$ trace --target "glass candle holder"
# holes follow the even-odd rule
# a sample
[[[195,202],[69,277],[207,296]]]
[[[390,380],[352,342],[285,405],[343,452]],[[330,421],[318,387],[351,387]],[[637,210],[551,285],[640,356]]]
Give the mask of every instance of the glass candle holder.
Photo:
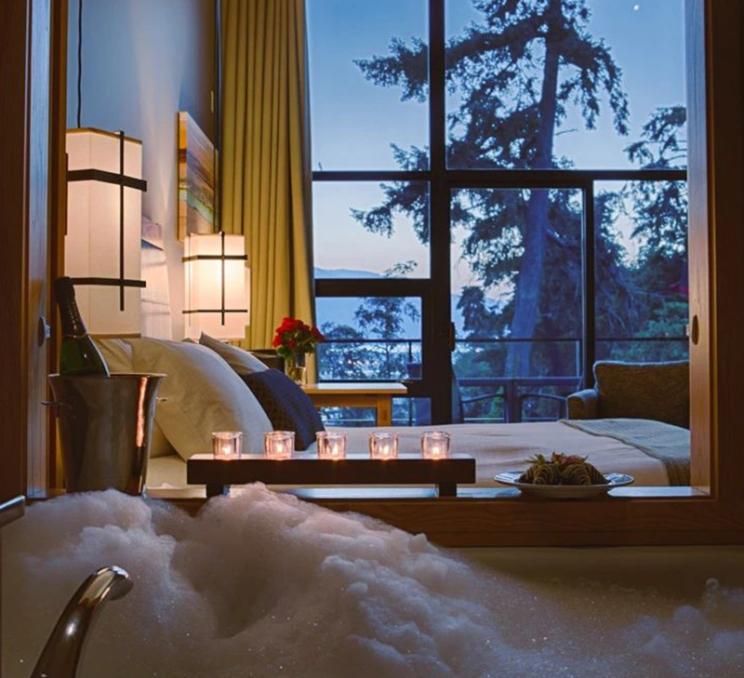
[[[432,459],[437,459],[448,458],[450,451],[450,434],[440,431],[430,431],[424,433],[421,438],[421,450],[423,458]]]
[[[265,433],[264,442],[265,455],[270,459],[289,459],[293,456],[295,439],[295,431],[274,431]]]
[[[231,460],[240,458],[242,451],[243,432],[236,432],[222,431],[212,433],[212,448],[214,458]]]
[[[324,431],[316,433],[318,457],[322,459],[342,459],[346,457],[347,435],[342,433]]]
[[[373,432],[369,437],[370,456],[374,459],[390,459],[397,458],[398,454],[398,438],[397,434],[390,432]]]

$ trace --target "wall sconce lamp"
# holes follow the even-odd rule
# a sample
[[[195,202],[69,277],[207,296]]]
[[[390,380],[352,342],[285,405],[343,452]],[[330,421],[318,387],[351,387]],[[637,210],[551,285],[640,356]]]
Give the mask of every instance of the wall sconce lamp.
[[[146,286],[140,278],[141,196],[148,184],[142,178],[142,143],[138,140],[126,137],[124,132],[115,133],[91,128],[75,128],[67,131],[66,146],[68,161],[68,192],[67,231],[65,237],[65,274],[71,277],[77,288],[77,301],[90,332],[95,335],[117,335],[140,334],[140,289]]]
[[[249,270],[246,265],[245,241],[243,235],[230,235],[221,232],[213,234],[191,234],[186,237],[184,263],[186,299],[185,303],[185,333],[187,337],[197,340],[202,332],[220,339],[242,339],[245,335],[245,328],[249,321]]]

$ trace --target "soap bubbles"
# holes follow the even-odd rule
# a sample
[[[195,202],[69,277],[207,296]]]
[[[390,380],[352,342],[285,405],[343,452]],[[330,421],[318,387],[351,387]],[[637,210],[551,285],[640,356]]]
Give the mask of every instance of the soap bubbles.
[[[82,677],[169,677],[287,676],[332,678],[524,676],[733,676],[742,673],[744,642],[744,592],[702,577],[691,600],[680,601],[647,586],[612,585],[573,577],[522,578],[500,563],[497,550],[489,570],[449,551],[436,548],[421,535],[413,536],[366,517],[332,512],[253,485],[233,497],[212,499],[195,518],[169,505],[109,492],[73,495],[31,506],[26,516],[3,532],[3,611],[6,621],[3,627],[3,675],[26,677],[68,598],[86,576],[102,565],[115,564],[128,569],[136,585],[127,597],[107,604],[94,626],[82,665]],[[589,552],[579,549],[569,555],[579,560]]]

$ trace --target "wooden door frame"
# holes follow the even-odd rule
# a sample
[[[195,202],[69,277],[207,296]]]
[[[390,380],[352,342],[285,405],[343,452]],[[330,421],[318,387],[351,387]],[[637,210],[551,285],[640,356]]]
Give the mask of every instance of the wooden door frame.
[[[7,500],[26,493],[27,477],[27,432],[25,426],[27,418],[27,403],[23,396],[27,391],[26,375],[28,368],[26,345],[28,319],[26,311],[27,277],[27,232],[28,218],[27,176],[28,40],[29,8],[25,1],[14,0],[0,4],[0,80],[4,92],[0,99],[0,148],[4,149],[3,169],[0,173],[0,198],[4,207],[5,226],[0,233],[0,285],[4,298],[0,308],[0,355],[11,357],[0,373],[0,409],[3,413],[4,437],[3,462],[0,477],[0,499]]]
[[[64,164],[65,85],[63,69],[59,58],[66,46],[61,40],[66,36],[67,0],[4,0],[0,5],[0,121],[0,146],[3,150],[3,165],[0,171],[0,197],[3,207],[3,227],[0,233],[0,288],[4,297],[0,307],[0,355],[4,357],[0,378],[0,408],[3,430],[3,448],[0,452],[0,502],[22,495],[42,495],[48,488],[46,439],[49,428],[48,415],[41,403],[46,393],[47,352],[41,334],[43,317],[51,324],[51,309],[48,290],[51,268],[49,224],[59,220],[51,209],[60,204],[59,187],[64,188],[64,175],[60,160]]]
[[[52,20],[52,68],[50,144],[50,230],[48,235],[49,249],[49,280],[54,280],[64,273],[64,241],[67,223],[67,166],[66,143],[67,119],[67,98],[68,0],[54,0]],[[64,482],[61,458],[54,412],[50,409],[47,414],[48,443],[47,448],[47,488],[64,488]],[[49,372],[57,372],[61,342],[60,333],[55,332],[47,343],[47,363]],[[48,299],[51,326],[56,326],[56,302],[52,288]]]
[[[14,1],[0,3],[0,84],[4,92],[0,99],[0,148],[4,149],[3,167],[0,173],[0,199],[3,205],[5,227],[0,232],[0,288],[3,292],[3,302],[0,306],[0,355],[19,358],[7,360],[0,374],[0,410],[3,414],[4,440],[0,478],[0,500],[7,501],[26,492],[26,402],[19,394],[25,393],[25,378],[27,367],[25,344],[27,318],[25,314],[26,238],[27,209],[26,204],[26,154],[27,30],[28,16],[26,2]]]

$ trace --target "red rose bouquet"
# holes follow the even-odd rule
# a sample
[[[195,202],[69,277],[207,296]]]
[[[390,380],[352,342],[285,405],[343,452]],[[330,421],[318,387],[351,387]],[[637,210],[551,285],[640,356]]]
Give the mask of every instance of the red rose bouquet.
[[[275,335],[272,344],[278,354],[286,360],[292,360],[298,363],[303,360],[305,354],[315,352],[317,344],[325,341],[325,337],[316,327],[312,327],[298,319],[285,317],[275,331]]]

